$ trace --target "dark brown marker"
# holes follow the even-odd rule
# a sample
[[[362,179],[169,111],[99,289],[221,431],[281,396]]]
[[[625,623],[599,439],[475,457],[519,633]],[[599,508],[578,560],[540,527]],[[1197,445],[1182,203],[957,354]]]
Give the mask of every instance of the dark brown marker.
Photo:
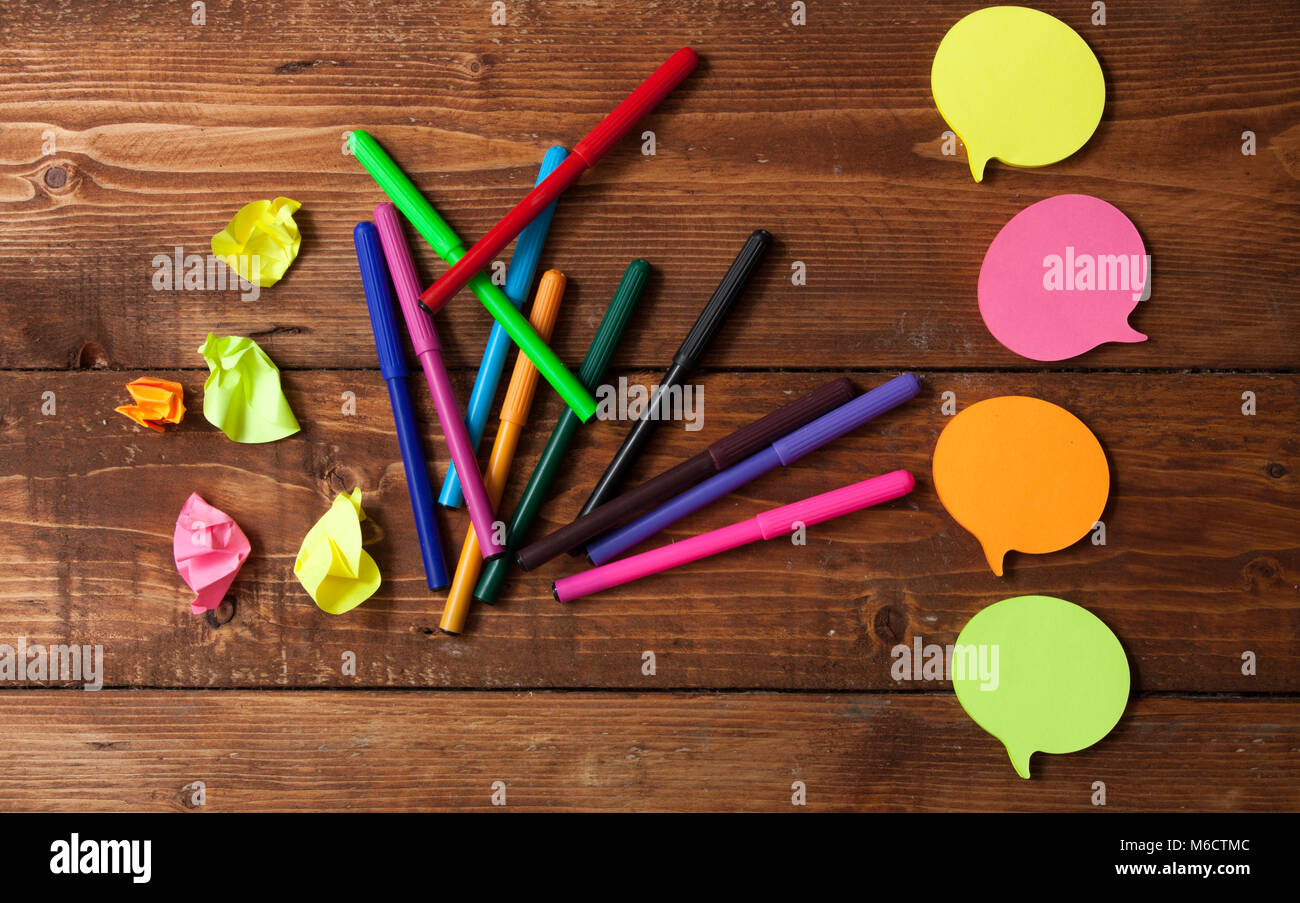
[[[852,399],[856,391],[849,379],[841,377],[827,383],[810,393],[773,411],[712,444],[705,450],[636,487],[623,493],[519,551],[516,561],[526,570],[537,566],[566,551],[577,550],[588,540],[613,528],[710,476],[735,464],[787,434],[809,423]]]

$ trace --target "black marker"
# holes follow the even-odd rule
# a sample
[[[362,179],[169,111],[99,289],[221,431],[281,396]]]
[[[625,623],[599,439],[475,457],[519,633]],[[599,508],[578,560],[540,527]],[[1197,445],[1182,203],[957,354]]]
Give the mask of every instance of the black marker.
[[[642,415],[633,425],[579,513],[581,517],[613,498],[619,491],[631,467],[642,451],[659,421],[659,409],[668,390],[683,383],[700,362],[708,345],[773,241],[769,232],[760,229],[752,232],[673,358],[672,362]]]

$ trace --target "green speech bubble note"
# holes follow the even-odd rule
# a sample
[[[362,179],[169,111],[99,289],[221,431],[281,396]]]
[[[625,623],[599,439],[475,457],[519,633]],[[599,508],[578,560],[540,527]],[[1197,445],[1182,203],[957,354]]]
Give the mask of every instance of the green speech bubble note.
[[[1071,602],[1050,596],[1032,595],[1004,599],[981,610],[964,626],[953,648],[952,681],[959,703],[976,723],[1003,743],[1019,776],[1029,779],[1029,759],[1034,752],[1059,754],[1079,751],[1099,741],[1116,725],[1126,706],[1130,685],[1129,663],[1115,634],[1091,612]]]
[[[1060,161],[1082,148],[1098,126],[1105,102],[1104,76],[1096,56],[1076,31],[1051,15],[1023,7],[995,6],[976,11],[959,20],[942,39],[932,64],[932,92],[939,112],[966,146],[972,176],[979,183],[989,160],[995,157],[1013,166],[1036,167]]]

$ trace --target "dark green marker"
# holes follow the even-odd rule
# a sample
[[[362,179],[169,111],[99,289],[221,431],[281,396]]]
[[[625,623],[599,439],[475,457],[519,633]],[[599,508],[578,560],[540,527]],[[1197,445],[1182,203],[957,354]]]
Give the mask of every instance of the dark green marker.
[[[604,374],[648,279],[651,267],[646,260],[638,259],[629,264],[597,330],[579,370],[578,380],[587,391],[594,391]],[[526,536],[547,496],[581,420],[571,407],[563,411],[538,461],[507,526],[505,545],[507,549],[517,548],[517,541]],[[490,604],[495,603],[514,557],[506,555],[487,562],[473,593],[474,600]]]

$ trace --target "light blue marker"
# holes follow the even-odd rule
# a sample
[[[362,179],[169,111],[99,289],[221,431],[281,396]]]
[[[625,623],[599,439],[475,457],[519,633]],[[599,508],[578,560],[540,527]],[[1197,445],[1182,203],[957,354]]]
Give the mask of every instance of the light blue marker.
[[[466,426],[471,443],[476,450],[482,438],[512,342],[499,323],[494,322],[476,377],[467,407]],[[518,236],[515,249],[508,267],[504,292],[517,309],[521,307],[531,289],[543,246],[557,202],[552,202]],[[457,508],[463,504],[463,493],[454,465],[450,465],[438,501],[444,507]],[[537,180],[539,184],[568,156],[568,149],[558,145],[549,148],[543,159]]]

